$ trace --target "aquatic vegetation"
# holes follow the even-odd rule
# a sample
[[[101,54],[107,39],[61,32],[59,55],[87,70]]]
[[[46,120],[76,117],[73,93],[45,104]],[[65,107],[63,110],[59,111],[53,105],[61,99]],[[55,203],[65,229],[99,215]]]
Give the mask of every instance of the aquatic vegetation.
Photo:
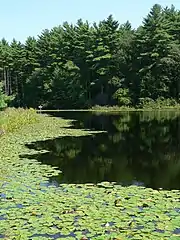
[[[41,153],[43,150],[35,150],[24,147],[26,143],[64,136],[80,136],[90,134],[93,132],[67,128],[71,122],[61,119],[40,115],[41,121],[34,124],[25,125],[20,131],[1,136],[0,156],[0,237],[8,239],[100,239],[150,239],[154,240],[159,239],[167,240],[172,239],[179,239],[180,217],[180,190],[174,190],[170,191],[164,190],[155,190],[148,188],[133,186],[123,187],[114,183],[104,182],[97,184],[62,184],[57,187],[48,182],[49,177],[58,175],[61,170],[54,167],[39,163],[34,159],[20,158],[20,154],[29,155]]]
[[[34,109],[29,109],[25,110],[20,108],[19,109],[9,108],[4,111],[0,112],[0,136],[8,132],[12,132],[16,131],[20,129],[24,126],[26,125],[35,123],[39,121],[40,120],[39,116]]]

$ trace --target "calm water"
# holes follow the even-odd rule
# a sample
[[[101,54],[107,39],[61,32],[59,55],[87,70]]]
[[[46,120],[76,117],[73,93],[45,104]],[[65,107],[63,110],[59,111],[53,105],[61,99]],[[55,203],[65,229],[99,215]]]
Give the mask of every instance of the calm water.
[[[82,128],[94,130],[104,130],[108,132],[100,133],[92,136],[78,137],[67,137],[44,141],[40,142],[36,142],[27,146],[31,148],[47,150],[50,152],[31,156],[32,157],[43,163],[59,167],[64,172],[57,177],[50,180],[51,181],[70,183],[87,183],[91,182],[96,183],[102,181],[115,181],[125,185],[134,184],[143,185],[147,187],[171,189],[180,189],[180,117],[176,112],[146,113],[128,113],[108,115],[95,115],[85,112],[59,112],[52,115],[75,120],[73,128]]]

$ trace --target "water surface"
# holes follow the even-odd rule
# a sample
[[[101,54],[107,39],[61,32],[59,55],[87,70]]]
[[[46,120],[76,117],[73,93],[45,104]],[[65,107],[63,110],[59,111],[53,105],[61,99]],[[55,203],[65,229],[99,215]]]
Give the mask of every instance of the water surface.
[[[84,129],[107,131],[104,133],[99,133],[92,136],[72,137],[63,137],[51,140],[32,143],[28,147],[36,149],[47,150],[49,152],[30,156],[43,163],[58,167],[64,172],[57,177],[50,180],[59,183],[63,182],[68,183],[95,183],[103,181],[114,181],[126,185],[132,184],[143,185],[147,187],[170,189],[180,189],[180,121],[180,116],[175,111],[169,112],[122,113],[120,114],[94,114],[86,112],[55,112],[51,114],[54,116],[76,120],[73,124],[73,128],[86,128]]]

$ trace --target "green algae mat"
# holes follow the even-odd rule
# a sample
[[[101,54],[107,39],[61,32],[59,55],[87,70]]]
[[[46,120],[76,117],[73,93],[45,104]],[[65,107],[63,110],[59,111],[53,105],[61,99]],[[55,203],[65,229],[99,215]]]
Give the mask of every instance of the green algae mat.
[[[170,240],[180,239],[180,190],[174,190],[170,191],[162,190],[155,190],[148,188],[133,186],[123,187],[114,183],[105,182],[97,184],[62,184],[57,187],[49,184],[48,178],[59,174],[60,170],[47,165],[44,165],[32,159],[20,158],[20,155],[38,153],[38,150],[31,150],[26,148],[25,144],[30,142],[54,138],[61,136],[80,136],[90,134],[91,132],[66,128],[70,123],[65,120],[42,116],[39,123],[25,127],[18,132],[1,137],[0,148],[0,238],[9,239],[98,239],[118,239],[116,240],[135,239]]]

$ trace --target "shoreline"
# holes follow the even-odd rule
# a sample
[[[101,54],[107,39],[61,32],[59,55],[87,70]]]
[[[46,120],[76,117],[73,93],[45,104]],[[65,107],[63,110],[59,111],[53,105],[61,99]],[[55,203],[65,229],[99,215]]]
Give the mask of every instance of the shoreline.
[[[154,109],[156,108],[152,109],[132,109],[134,108],[130,109],[114,109],[108,108],[110,109],[56,109],[52,110],[54,109],[50,109],[44,110],[46,109],[41,110],[35,109],[37,113],[42,112],[153,112],[157,111],[155,112],[166,111],[180,111],[180,108],[168,108]]]

